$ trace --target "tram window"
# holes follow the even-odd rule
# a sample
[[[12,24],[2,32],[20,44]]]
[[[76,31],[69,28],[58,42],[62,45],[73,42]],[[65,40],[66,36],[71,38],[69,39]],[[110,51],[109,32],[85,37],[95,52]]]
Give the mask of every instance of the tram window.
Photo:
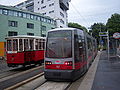
[[[36,39],[35,43],[35,47],[37,51],[38,49],[38,45],[39,47],[38,43],[38,39]]]
[[[40,50],[44,50],[45,40],[43,39],[42,38],[39,42],[39,48]]]
[[[7,51],[12,51],[12,40],[7,40]]]
[[[34,40],[32,39],[30,39],[30,50],[33,50],[34,48]]]
[[[28,45],[28,39],[24,39],[24,48],[25,52],[27,50],[29,50],[29,45],[28,47],[29,43]]]
[[[39,42],[39,49],[42,50],[43,50],[42,45],[43,47],[42,43],[42,39],[40,39]]]
[[[19,50],[22,51],[23,51],[23,44],[22,39],[19,39]]]
[[[78,40],[79,42],[77,32],[76,30],[74,33],[74,53],[75,57],[74,55],[75,59],[75,62],[79,61],[79,45]]]
[[[72,31],[69,30],[65,31],[60,30],[58,31],[49,32],[48,35],[46,49],[46,57],[53,58],[71,58],[72,56],[72,42],[71,44],[72,40],[72,36],[71,38],[72,34]]]
[[[17,51],[18,49],[18,41],[19,40],[15,39],[13,41],[13,51]]]
[[[45,40],[43,40],[43,49],[45,49]]]

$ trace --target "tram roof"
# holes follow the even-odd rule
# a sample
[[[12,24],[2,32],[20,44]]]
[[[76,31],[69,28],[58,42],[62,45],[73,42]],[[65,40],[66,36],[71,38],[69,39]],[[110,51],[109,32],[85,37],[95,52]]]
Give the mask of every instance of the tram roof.
[[[41,39],[45,39],[45,37],[35,36],[22,35],[17,35],[19,36],[11,36],[4,38],[6,39],[19,38],[30,38]]]
[[[76,30],[78,28],[56,28],[51,30],[50,30],[47,32],[51,31],[62,30]],[[78,29],[82,31],[84,30]]]

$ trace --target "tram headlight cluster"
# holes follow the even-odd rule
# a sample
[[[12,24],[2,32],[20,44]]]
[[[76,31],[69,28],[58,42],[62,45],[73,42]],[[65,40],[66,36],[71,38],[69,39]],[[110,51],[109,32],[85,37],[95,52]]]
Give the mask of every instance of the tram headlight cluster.
[[[46,66],[47,65],[51,65],[53,63],[50,61],[45,61]]]
[[[65,61],[64,64],[68,66],[72,66],[73,62],[72,64],[72,61]]]

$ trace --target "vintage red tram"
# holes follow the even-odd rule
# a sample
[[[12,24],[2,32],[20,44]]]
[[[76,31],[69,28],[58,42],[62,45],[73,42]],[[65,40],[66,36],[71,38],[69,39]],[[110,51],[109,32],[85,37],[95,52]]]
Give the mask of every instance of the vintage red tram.
[[[37,64],[41,64],[43,62],[44,58],[44,53],[45,39],[44,37],[34,36],[20,35],[18,36],[11,36],[6,38],[7,42],[6,43],[6,51],[7,59],[7,63],[9,67],[14,67],[20,65],[27,66],[25,65]]]
[[[45,65],[44,74],[45,78],[49,80],[74,80],[76,79],[86,72],[91,64],[95,56],[96,55],[92,53],[96,53],[94,49],[98,49],[92,46],[95,44],[95,39],[89,35],[85,32],[79,29],[71,28],[57,28],[59,29],[54,29],[49,31],[47,35],[46,42],[45,57],[44,61]]]

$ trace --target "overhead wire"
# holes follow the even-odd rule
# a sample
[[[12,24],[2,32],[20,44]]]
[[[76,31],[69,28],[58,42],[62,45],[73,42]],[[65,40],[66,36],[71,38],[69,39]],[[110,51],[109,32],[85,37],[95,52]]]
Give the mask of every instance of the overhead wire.
[[[81,16],[83,20],[86,25],[89,26],[88,22],[81,14],[71,2],[70,3],[71,5],[74,9],[80,16],[81,19]]]

